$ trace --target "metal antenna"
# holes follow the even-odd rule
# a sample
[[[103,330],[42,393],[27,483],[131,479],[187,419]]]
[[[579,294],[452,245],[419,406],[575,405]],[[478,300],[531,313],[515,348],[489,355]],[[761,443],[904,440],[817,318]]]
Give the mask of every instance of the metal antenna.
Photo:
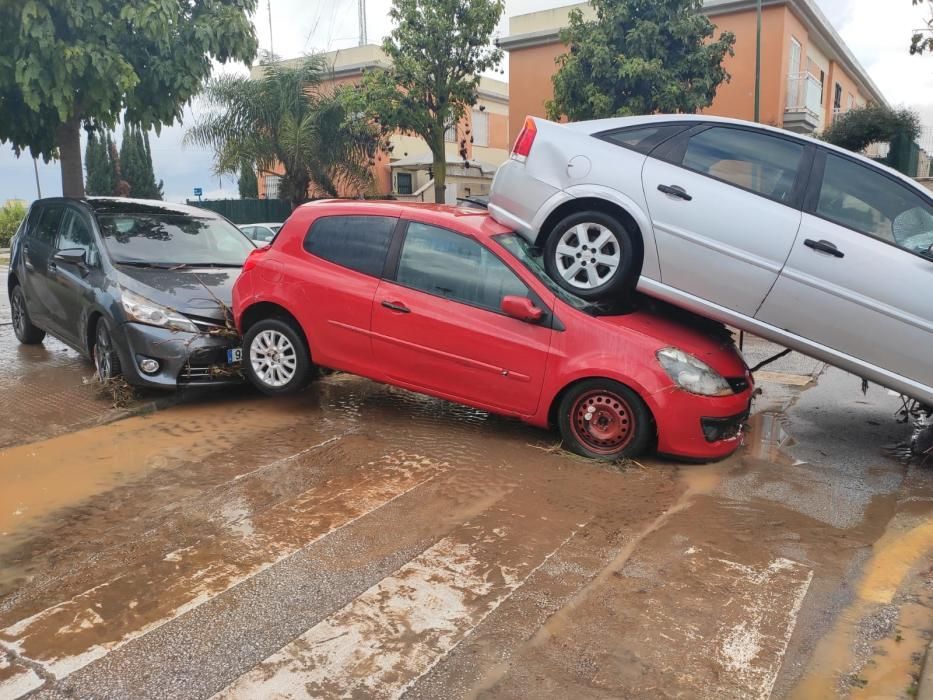
[[[270,38],[270,61],[274,61],[273,38],[272,23],[271,4],[271,0],[267,0],[268,20],[269,24]]]
[[[359,45],[363,46],[368,43],[367,36],[367,31],[366,8],[365,0],[358,0],[359,33]]]

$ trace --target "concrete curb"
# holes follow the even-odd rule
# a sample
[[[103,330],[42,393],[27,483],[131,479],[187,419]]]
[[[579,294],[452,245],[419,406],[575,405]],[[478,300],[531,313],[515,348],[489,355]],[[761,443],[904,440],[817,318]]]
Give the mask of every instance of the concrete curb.
[[[919,681],[918,691],[916,696],[917,700],[933,700],[933,640],[931,640],[927,650]]]

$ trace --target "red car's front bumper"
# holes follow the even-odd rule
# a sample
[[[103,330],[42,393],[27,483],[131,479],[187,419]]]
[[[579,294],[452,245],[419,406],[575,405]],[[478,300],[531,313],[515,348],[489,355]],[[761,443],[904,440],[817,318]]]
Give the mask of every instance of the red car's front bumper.
[[[741,444],[746,420],[749,414],[754,387],[750,382],[747,389],[738,394],[722,397],[710,397],[695,395],[676,388],[667,389],[650,397],[648,401],[655,419],[658,433],[658,453],[697,460],[716,460],[732,454]]]

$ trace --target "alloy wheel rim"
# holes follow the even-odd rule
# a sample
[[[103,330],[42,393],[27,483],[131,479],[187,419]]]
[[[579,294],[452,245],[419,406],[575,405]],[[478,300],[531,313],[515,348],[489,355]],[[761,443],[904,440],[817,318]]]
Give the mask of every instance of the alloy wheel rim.
[[[619,269],[621,262],[621,252],[618,240],[610,229],[600,224],[590,222],[579,224],[570,228],[560,236],[555,252],[555,260],[558,272],[563,280],[573,287],[580,289],[592,289],[607,283]]]
[[[103,328],[97,332],[97,340],[94,351],[94,358],[99,381],[105,381],[111,378],[112,372],[112,363],[111,354],[112,350],[109,335]]]
[[[290,383],[297,371],[297,354],[294,346],[287,336],[276,330],[265,330],[256,335],[250,346],[249,355],[251,366],[255,374],[263,384],[272,387],[280,387]]]
[[[575,437],[590,450],[596,453],[608,455],[616,453],[628,446],[635,437],[635,419],[629,404],[622,398],[613,392],[602,390],[595,390],[584,394],[574,403],[569,415],[572,430]]]
[[[12,300],[11,309],[12,319],[15,331],[21,336],[25,334],[25,313],[22,304],[22,300],[20,294],[15,294]]]

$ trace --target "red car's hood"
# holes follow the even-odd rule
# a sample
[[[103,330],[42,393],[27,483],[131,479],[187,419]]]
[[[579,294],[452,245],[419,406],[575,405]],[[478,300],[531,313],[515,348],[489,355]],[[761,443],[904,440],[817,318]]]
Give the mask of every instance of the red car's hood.
[[[656,351],[666,347],[676,347],[697,357],[725,377],[743,377],[747,371],[747,366],[735,346],[730,332],[723,325],[680,311],[644,311],[640,310],[625,315],[596,317],[599,321],[625,332],[634,332],[653,342]]]

